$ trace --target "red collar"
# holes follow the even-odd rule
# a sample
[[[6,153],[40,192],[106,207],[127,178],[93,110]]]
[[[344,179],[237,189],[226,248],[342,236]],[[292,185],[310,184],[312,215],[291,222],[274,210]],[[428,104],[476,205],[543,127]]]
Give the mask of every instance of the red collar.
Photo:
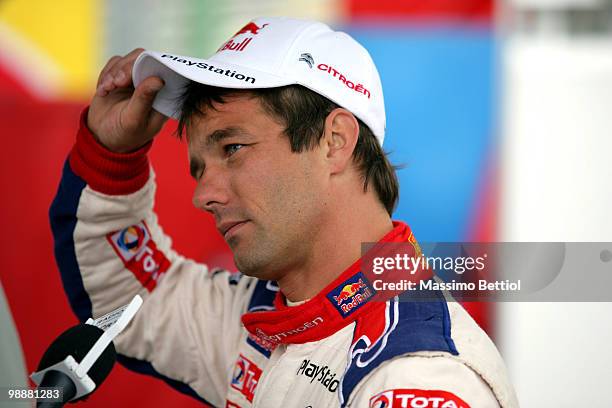
[[[403,246],[403,251],[410,256],[420,256],[420,249],[409,227],[401,222],[393,221],[394,228],[367,252],[366,256],[358,259],[317,295],[301,305],[290,307],[286,306],[284,296],[279,290],[274,301],[275,310],[245,313],[242,317],[242,321],[249,333],[250,338],[265,349],[272,350],[279,344],[302,343],[320,340],[333,334],[356,320],[363,315],[385,307],[385,301],[404,291],[392,291],[376,292],[370,283],[378,276],[362,267],[366,258],[372,259],[372,254],[380,255],[390,250],[395,251],[397,247],[390,249],[386,246],[379,246],[385,243],[411,243]],[[418,278],[422,278],[423,274],[418,274]]]

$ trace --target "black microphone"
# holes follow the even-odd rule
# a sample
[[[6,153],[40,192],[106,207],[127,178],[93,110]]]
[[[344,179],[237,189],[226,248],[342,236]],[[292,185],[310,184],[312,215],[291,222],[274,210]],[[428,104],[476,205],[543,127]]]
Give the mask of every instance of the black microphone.
[[[61,407],[68,402],[74,402],[82,400],[100,386],[112,369],[116,360],[116,351],[112,341],[119,333],[125,329],[143,303],[142,296],[135,295],[131,302],[96,319],[90,318],[83,324],[77,325],[65,331],[52,343],[44,354],[36,372],[32,373],[31,378],[40,387],[51,387],[44,391],[51,391],[51,397],[48,392],[40,394],[46,396],[45,400],[39,399],[36,407],[43,408],[56,408]],[[56,397],[58,389],[61,393],[61,398]]]
[[[51,344],[42,357],[36,372],[47,369],[65,360],[68,356],[72,356],[76,362],[80,363],[105,331],[91,324],[80,324],[66,330]],[[77,394],[77,386],[71,377],[61,370],[52,369],[45,372],[38,387],[50,387],[60,390],[61,401],[38,400],[36,408],[62,407],[65,403],[83,400],[89,393],[74,399]],[[96,390],[110,373],[116,360],[116,353],[114,345],[111,341],[86,374],[94,382]]]

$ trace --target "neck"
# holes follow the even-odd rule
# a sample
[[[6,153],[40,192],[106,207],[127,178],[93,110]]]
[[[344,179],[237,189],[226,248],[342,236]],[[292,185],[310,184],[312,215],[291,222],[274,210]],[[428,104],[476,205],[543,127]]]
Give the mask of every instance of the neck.
[[[326,226],[317,233],[317,238],[313,241],[310,255],[305,264],[285,274],[278,282],[280,289],[288,300],[296,302],[312,298],[317,294],[354,262],[361,257],[361,244],[365,242],[376,242],[393,229],[393,225],[390,216],[371,193],[363,193],[362,199],[351,203],[351,208],[346,208],[346,204],[339,204],[337,208],[333,208],[321,222]],[[337,203],[346,203],[346,200],[333,200]]]

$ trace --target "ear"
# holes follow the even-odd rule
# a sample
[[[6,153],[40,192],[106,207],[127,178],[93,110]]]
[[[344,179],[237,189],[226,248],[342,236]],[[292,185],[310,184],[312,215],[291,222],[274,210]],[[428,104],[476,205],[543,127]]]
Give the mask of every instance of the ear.
[[[326,159],[330,166],[331,174],[335,174],[343,172],[352,162],[352,157],[359,135],[359,125],[357,120],[353,114],[347,110],[342,108],[335,108],[327,117],[325,121],[324,134],[322,140],[323,146],[326,150]]]

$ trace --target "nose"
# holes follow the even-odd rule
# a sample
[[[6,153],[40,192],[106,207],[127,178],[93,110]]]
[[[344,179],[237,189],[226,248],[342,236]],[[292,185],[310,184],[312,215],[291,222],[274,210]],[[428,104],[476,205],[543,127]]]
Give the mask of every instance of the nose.
[[[227,204],[229,195],[228,189],[229,183],[226,176],[217,168],[212,166],[208,166],[198,181],[194,191],[192,202],[195,207],[211,213],[214,213],[217,208],[225,206]]]

